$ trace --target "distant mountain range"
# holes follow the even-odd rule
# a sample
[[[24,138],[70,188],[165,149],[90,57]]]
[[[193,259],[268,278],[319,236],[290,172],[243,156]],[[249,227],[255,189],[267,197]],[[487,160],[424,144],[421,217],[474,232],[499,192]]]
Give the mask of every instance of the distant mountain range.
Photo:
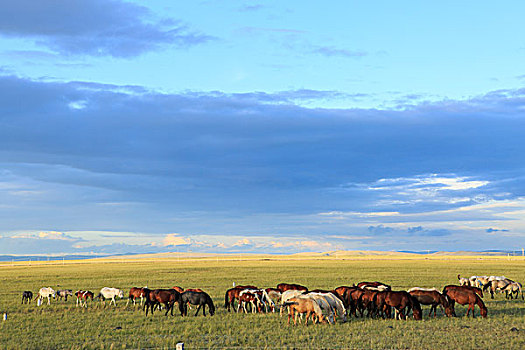
[[[522,256],[522,251],[498,250],[472,251],[406,251],[371,251],[361,250],[359,251],[333,251],[321,253],[310,252],[306,253],[284,254],[271,254],[257,253],[257,255],[293,255],[298,256],[305,255],[330,256],[373,255],[377,256],[382,255],[409,254],[426,255],[438,256],[443,255],[466,256],[471,255],[504,256],[508,255],[515,256]],[[50,261],[73,260],[80,260],[113,257],[126,257],[133,258],[134,256],[138,258],[152,257],[156,257],[160,258],[165,257],[183,256],[187,257],[192,256],[199,256],[232,255],[231,253],[205,253],[201,254],[197,253],[190,254],[178,253],[149,254],[136,253],[110,254],[60,255],[47,256],[43,255],[0,255],[0,261],[4,262],[9,261],[17,262],[22,261]],[[234,255],[254,255],[250,253],[235,253]]]

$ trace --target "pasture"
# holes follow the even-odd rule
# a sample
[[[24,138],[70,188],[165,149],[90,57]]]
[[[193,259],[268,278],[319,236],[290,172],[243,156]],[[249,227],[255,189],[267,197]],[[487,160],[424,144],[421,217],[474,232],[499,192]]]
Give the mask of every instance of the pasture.
[[[274,314],[244,314],[228,313],[224,308],[224,293],[233,284],[254,284],[260,287],[274,287],[281,282],[299,283],[312,288],[331,289],[337,286],[376,280],[391,284],[394,290],[406,290],[413,286],[442,288],[445,284],[458,284],[457,275],[467,276],[485,274],[503,275],[520,282],[525,282],[525,260],[521,257],[467,256],[421,256],[404,254],[394,255],[325,257],[301,255],[285,257],[264,256],[147,259],[99,259],[80,261],[25,263],[6,263],[0,267],[0,313],[7,312],[7,321],[0,321],[0,348],[12,349],[41,348],[94,349],[175,348],[176,343],[183,341],[187,349],[200,348],[279,348],[283,349],[302,348],[402,348],[417,349],[426,348],[519,349],[525,347],[525,302],[520,299],[509,301],[501,293],[493,300],[486,294],[484,300],[488,310],[488,319],[482,319],[477,308],[476,319],[465,318],[466,306],[456,306],[457,318],[446,318],[439,310],[436,319],[427,318],[429,306],[423,306],[424,321],[401,321],[352,317],[348,323],[287,326],[287,318]],[[126,299],[118,300],[115,306],[96,301],[85,308],[76,307],[74,297],[67,300],[52,300],[51,305],[21,304],[22,291],[27,290],[37,292],[40,287],[49,286],[57,289],[90,290],[97,294],[103,286],[123,288],[126,298],[130,287],[141,287],[146,285],[151,288],[168,288],[177,285],[187,288],[201,288],[212,295],[217,311],[213,317],[193,316],[194,310],[189,311],[190,316],[182,318],[176,309],[175,316],[165,317],[162,311],[146,317],[139,306],[126,306]]]

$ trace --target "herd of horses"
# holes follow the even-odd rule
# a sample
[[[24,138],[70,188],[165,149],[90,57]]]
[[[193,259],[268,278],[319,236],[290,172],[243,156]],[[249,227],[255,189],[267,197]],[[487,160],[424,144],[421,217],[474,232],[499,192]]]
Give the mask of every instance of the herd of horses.
[[[340,318],[344,323],[351,317],[361,317],[407,319],[411,316],[416,320],[421,320],[423,316],[421,305],[430,305],[428,317],[436,317],[438,306],[447,317],[456,317],[455,304],[468,305],[467,318],[471,312],[475,318],[475,305],[479,308],[481,317],[487,317],[488,311],[482,299],[484,291],[489,290],[493,299],[495,291],[505,292],[507,298],[517,298],[520,292],[524,300],[521,284],[501,276],[473,276],[467,279],[458,275],[459,285],[447,285],[443,289],[414,287],[406,291],[395,291],[387,284],[380,282],[362,282],[349,286],[340,286],[331,290],[318,289],[310,290],[305,286],[297,284],[281,283],[274,288],[259,288],[253,285],[240,285],[226,290],[224,298],[224,307],[228,312],[259,313],[272,313],[278,311],[282,315],[287,309],[289,325],[293,319],[294,325],[305,316],[305,325],[311,319],[313,323],[334,323]],[[176,303],[181,316],[188,316],[188,308],[197,307],[195,317],[201,311],[206,317],[206,306],[210,315],[215,315],[215,308],[212,298],[202,289],[184,289],[178,286],[165,289],[151,289],[147,287],[134,287],[130,289],[126,305],[139,303],[146,315],[151,314],[157,309],[165,309],[165,315],[172,314]],[[102,301],[108,300],[116,306],[116,298],[124,298],[124,293],[122,289],[106,287],[102,288],[97,296],[89,290],[79,290],[75,292],[69,289],[55,291],[50,287],[44,287],[39,290],[36,300],[39,306],[46,298],[49,305],[51,298],[62,299],[67,301],[68,297],[76,296],[76,306],[88,307],[88,301],[98,299]],[[22,303],[30,303],[34,294],[30,291],[24,291],[22,295]]]
[[[458,278],[460,285],[465,286],[471,286],[481,288],[485,291],[489,290],[491,295],[491,299],[494,299],[494,295],[496,292],[505,293],[506,299],[517,299],[521,293],[522,300],[525,300],[521,283],[512,280],[504,276],[472,276],[469,278],[463,278],[458,274]]]

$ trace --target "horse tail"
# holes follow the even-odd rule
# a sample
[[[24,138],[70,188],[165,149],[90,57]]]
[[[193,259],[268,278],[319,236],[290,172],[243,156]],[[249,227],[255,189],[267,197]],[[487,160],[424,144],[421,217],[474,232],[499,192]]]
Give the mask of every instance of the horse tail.
[[[229,295],[229,291],[231,290],[227,290],[225,294],[225,302],[224,306],[226,309],[230,309]]]
[[[484,285],[482,290],[485,291],[492,285],[492,281],[490,281]]]
[[[286,307],[292,305],[297,305],[298,303],[299,302],[291,301],[287,301],[281,305],[283,306],[281,307]]]

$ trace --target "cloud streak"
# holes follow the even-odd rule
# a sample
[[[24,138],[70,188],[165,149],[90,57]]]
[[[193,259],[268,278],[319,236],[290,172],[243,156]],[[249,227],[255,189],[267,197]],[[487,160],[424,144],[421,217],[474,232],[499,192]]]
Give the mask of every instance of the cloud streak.
[[[58,0],[51,2],[37,2],[26,0],[5,3],[0,14],[0,35],[7,37],[32,39],[37,45],[43,46],[60,54],[73,55],[106,56],[126,58],[140,55],[146,52],[169,46],[184,48],[204,43],[214,38],[191,29],[186,24],[172,19],[156,20],[147,8],[134,4],[117,0],[106,1],[98,0]]]

